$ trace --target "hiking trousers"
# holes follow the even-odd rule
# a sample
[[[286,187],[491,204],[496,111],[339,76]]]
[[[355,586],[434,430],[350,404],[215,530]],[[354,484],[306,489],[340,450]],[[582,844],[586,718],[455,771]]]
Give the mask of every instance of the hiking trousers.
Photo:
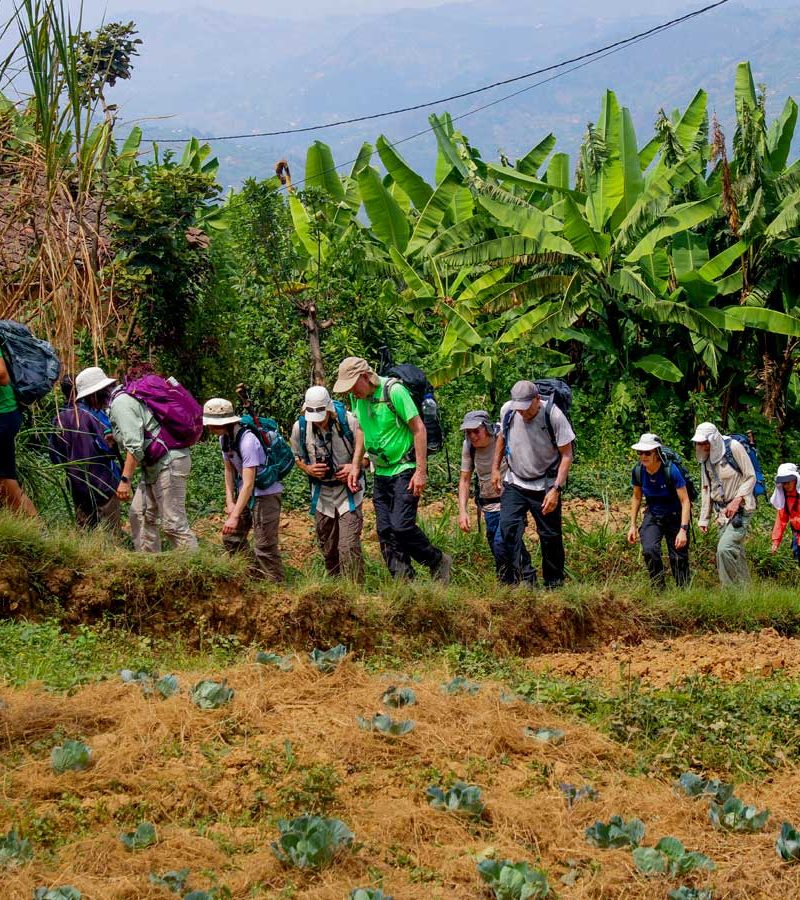
[[[416,521],[419,498],[414,496],[408,487],[415,470],[410,469],[393,476],[375,476],[373,486],[373,500],[376,518],[376,526],[382,554],[392,576],[396,578],[414,578],[412,559],[434,571],[442,561],[442,551],[433,546]]]
[[[653,586],[659,589],[664,589],[666,580],[662,554],[662,541],[666,541],[669,563],[674,580],[678,586],[687,586],[690,576],[688,531],[686,546],[678,551],[675,547],[675,540],[680,530],[681,512],[676,512],[661,516],[655,516],[646,508],[639,533],[645,563]]]
[[[545,516],[542,512],[542,506],[546,492],[525,490],[513,484],[506,483],[501,498],[500,525],[504,553],[499,575],[500,581],[507,584],[516,584],[522,581],[529,584],[535,584],[535,573],[531,566],[530,573],[525,572],[522,549],[524,545],[523,539],[529,511],[534,519],[541,546],[543,583],[545,587],[557,587],[564,583],[565,571],[565,557],[562,528],[562,507],[560,495],[556,508]]]
[[[275,582],[282,582],[285,578],[284,566],[279,548],[279,534],[281,507],[281,493],[255,497],[252,509],[246,507],[239,519],[239,527],[233,534],[223,535],[223,545],[229,554],[245,553],[250,558],[251,569],[254,576]],[[249,537],[251,529],[253,533],[253,546],[251,551]]]
[[[354,510],[343,513],[336,511],[333,516],[322,515],[318,510],[315,515],[315,528],[318,541],[324,557],[326,569],[329,575],[334,576],[341,575],[360,583],[364,578],[364,562],[361,541],[361,535],[363,527],[363,511],[360,505]]]
[[[500,510],[495,511],[483,511],[487,541],[494,557],[496,572],[499,573],[503,564],[504,554],[504,547],[500,523]],[[521,580],[528,583],[535,584],[536,580],[536,574],[533,568],[529,551],[523,539],[519,550],[521,566]]]
[[[720,584],[724,587],[746,584],[751,580],[745,554],[744,543],[754,513],[742,511],[742,518],[740,527],[735,527],[730,519],[720,527],[720,534],[717,546],[717,565]]]
[[[188,476],[191,469],[191,457],[187,455],[172,459],[161,471],[154,482],[146,483],[142,477],[130,507],[131,533],[135,550],[142,552],[161,552],[161,538],[159,527],[173,549],[196,550],[198,545],[196,537],[190,527],[186,510],[186,493]]]

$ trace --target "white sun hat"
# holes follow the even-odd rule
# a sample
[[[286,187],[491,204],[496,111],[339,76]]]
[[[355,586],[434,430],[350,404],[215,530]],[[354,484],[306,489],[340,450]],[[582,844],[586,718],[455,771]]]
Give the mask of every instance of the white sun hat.
[[[116,379],[108,377],[100,367],[90,367],[82,370],[76,377],[75,382],[76,400],[80,400],[117,383]]]
[[[659,436],[653,433],[643,433],[637,443],[631,446],[632,450],[646,452],[662,448],[662,444]]]
[[[304,400],[303,409],[306,420],[312,423],[319,423],[324,421],[329,411],[334,411],[334,406],[331,397],[327,389],[323,386],[313,386],[306,391]]]

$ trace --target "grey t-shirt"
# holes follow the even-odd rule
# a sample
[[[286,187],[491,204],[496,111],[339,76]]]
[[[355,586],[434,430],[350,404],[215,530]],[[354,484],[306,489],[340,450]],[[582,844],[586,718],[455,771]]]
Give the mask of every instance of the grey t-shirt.
[[[546,490],[550,486],[545,474],[560,461],[560,451],[554,446],[547,428],[545,413],[545,401],[543,401],[535,418],[527,423],[518,412],[513,412],[509,428],[507,452],[508,468],[505,478],[505,483],[516,485],[524,489],[536,491]],[[563,446],[570,443],[575,439],[575,435],[566,417],[559,408],[553,405],[550,416],[557,446]],[[501,422],[505,421],[506,414],[511,411],[510,400],[501,408]]]
[[[486,448],[476,448],[474,452],[474,469],[478,477],[480,497],[483,501],[496,498],[494,503],[485,502],[481,504],[482,511],[495,512],[500,510],[500,494],[492,487],[491,474],[496,441],[494,435]],[[461,472],[473,472],[472,448],[468,437],[462,445]],[[501,463],[501,474],[505,474],[506,468],[505,459]]]

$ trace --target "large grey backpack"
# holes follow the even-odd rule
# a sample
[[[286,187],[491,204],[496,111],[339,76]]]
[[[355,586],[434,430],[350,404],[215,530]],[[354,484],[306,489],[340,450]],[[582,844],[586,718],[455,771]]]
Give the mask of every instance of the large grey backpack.
[[[11,382],[18,404],[24,408],[49,394],[59,376],[61,365],[58,357],[52,345],[46,341],[36,338],[24,324],[10,320],[0,320],[0,349],[10,376]]]

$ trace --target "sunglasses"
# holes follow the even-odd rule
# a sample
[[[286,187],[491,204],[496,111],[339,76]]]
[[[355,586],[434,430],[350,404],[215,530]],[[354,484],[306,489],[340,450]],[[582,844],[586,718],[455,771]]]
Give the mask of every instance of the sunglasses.
[[[305,411],[309,413],[319,413],[327,411],[327,406],[313,407],[306,406]]]

